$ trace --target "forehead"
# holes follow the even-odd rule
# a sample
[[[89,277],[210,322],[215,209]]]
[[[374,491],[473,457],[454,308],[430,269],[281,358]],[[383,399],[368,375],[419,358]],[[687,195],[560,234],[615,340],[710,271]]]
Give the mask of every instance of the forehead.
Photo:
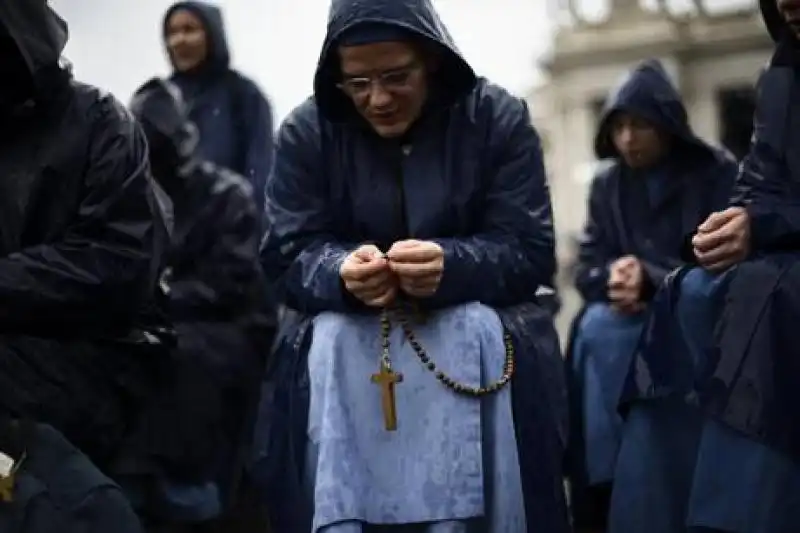
[[[167,26],[170,28],[189,27],[195,27],[202,28],[202,21],[192,12],[186,9],[178,9],[170,15]]]
[[[342,73],[346,76],[356,76],[370,73],[390,70],[404,67],[418,58],[418,51],[413,44],[406,42],[380,42],[376,43],[353,46],[339,46],[338,51]]]
[[[630,125],[635,125],[641,127],[652,127],[651,123],[647,120],[639,115],[625,111],[617,111],[611,118],[611,124],[615,126]]]

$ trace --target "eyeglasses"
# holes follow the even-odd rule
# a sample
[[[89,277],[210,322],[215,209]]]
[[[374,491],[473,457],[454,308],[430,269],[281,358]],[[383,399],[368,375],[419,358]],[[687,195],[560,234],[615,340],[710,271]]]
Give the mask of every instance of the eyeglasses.
[[[409,65],[377,74],[373,76],[363,76],[347,78],[336,86],[352,98],[362,98],[369,95],[373,85],[376,84],[387,92],[399,92],[410,88],[410,81],[413,75],[420,70],[421,65],[415,62]]]

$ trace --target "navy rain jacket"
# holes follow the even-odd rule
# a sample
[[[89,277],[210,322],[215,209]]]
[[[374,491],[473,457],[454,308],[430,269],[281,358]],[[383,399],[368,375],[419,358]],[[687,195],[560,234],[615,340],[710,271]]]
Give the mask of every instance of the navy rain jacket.
[[[269,228],[262,251],[262,264],[269,277],[277,280],[283,302],[289,307],[264,389],[256,475],[267,488],[276,531],[302,531],[310,528],[310,508],[302,489],[309,388],[305,361],[311,316],[324,311],[355,313],[367,310],[347,295],[337,272],[346,255],[364,241],[374,242],[383,249],[405,238],[433,239],[444,248],[446,267],[440,290],[423,304],[435,309],[479,300],[497,310],[519,353],[513,387],[514,409],[529,531],[564,532],[568,530],[561,471],[566,421],[566,395],[559,346],[550,315],[536,300],[537,288],[551,283],[556,266],[551,207],[540,142],[524,102],[476,75],[459,53],[429,0],[335,0],[331,7],[328,28],[314,82],[314,96],[294,110],[279,131],[274,177],[267,188]],[[379,138],[357,115],[350,100],[336,87],[338,72],[336,45],[338,37],[351,26],[372,20],[402,27],[429,41],[443,53],[439,76],[433,79],[436,96],[407,137],[406,149],[396,140]]]
[[[199,155],[205,160],[243,176],[250,184],[259,216],[263,218],[265,186],[273,164],[273,118],[270,103],[253,81],[230,67],[230,54],[221,11],[219,7],[200,1],[188,1],[175,3],[166,13],[164,19],[164,36],[168,19],[176,10],[185,9],[196,15],[204,25],[209,43],[209,56],[204,64],[194,71],[185,73],[174,72],[171,78],[181,89],[184,97],[190,106],[190,119],[200,131]]]

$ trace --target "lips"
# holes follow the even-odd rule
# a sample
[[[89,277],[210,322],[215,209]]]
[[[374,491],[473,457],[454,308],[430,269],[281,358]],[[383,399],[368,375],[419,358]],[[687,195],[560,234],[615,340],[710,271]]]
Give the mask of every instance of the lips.
[[[396,112],[391,114],[381,115],[373,115],[370,120],[380,124],[390,124],[396,122],[397,118]]]

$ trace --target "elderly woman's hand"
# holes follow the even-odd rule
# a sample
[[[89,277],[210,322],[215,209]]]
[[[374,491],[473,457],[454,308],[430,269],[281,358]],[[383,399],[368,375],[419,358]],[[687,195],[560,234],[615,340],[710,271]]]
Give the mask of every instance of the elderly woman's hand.
[[[410,296],[418,298],[430,297],[437,291],[442,277],[444,265],[444,254],[442,248],[436,242],[413,240],[406,240],[395,243],[386,254],[391,269],[399,279],[401,289]]]

